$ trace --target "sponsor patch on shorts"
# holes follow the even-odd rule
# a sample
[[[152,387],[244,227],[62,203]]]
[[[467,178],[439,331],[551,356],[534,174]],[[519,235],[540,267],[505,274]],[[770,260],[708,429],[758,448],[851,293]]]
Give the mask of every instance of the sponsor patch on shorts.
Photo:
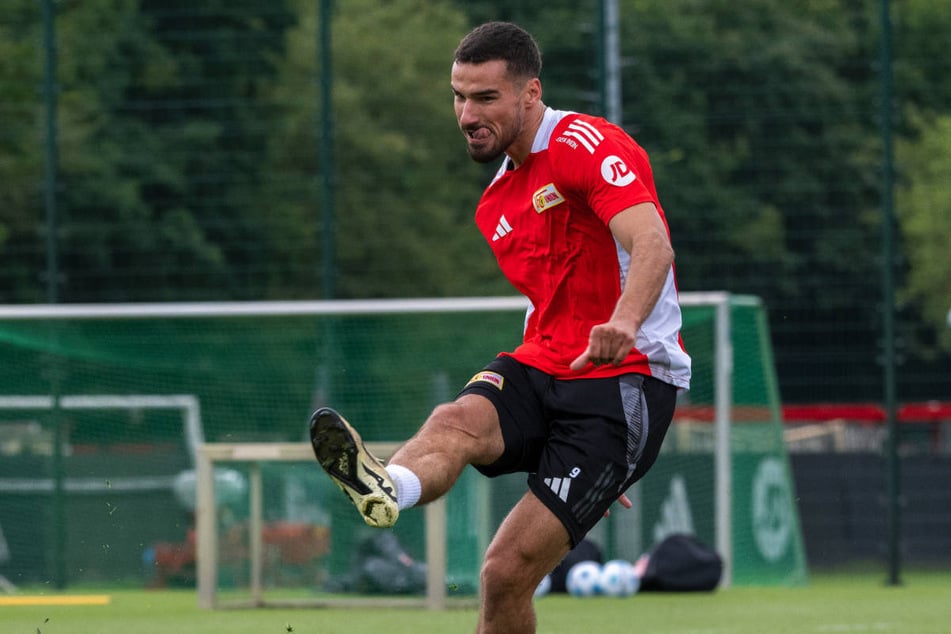
[[[503,389],[504,377],[498,373],[486,371],[481,371],[473,376],[466,385],[466,387],[477,382],[485,382],[490,384],[501,390]]]

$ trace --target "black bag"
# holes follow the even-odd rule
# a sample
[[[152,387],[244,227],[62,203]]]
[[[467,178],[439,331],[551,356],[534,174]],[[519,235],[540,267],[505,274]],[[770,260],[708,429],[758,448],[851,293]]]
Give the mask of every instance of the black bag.
[[[666,538],[639,559],[635,566],[641,578],[640,591],[660,591],[675,592],[712,591],[719,585],[723,569],[722,558],[711,548],[692,535],[682,534],[675,534]]]
[[[426,589],[426,564],[412,559],[391,531],[374,531],[371,537],[364,539],[360,544],[351,570],[348,574],[329,579],[323,588],[330,592],[351,592],[393,594],[423,594]]]

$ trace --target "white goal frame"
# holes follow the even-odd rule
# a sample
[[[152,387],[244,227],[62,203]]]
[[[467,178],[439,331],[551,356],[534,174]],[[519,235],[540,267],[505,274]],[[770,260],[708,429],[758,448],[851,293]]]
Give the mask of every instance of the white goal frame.
[[[363,300],[145,303],[0,305],[0,321],[26,319],[48,320],[170,318],[305,315],[339,315],[526,310],[530,305],[525,297],[462,297],[458,298]],[[739,300],[756,299],[715,291],[711,292],[681,292],[679,298],[682,306],[709,306],[715,309],[714,343],[714,382],[715,547],[725,563],[720,587],[731,586],[733,553],[732,536],[732,461],[730,449],[730,424],[732,409],[733,355],[731,335],[731,305]],[[214,505],[213,493],[212,462],[235,460],[234,455],[248,455],[244,460],[301,459],[295,456],[311,457],[308,444],[262,444],[240,445],[197,445],[199,519],[206,513],[201,501]],[[207,586],[216,574],[207,568],[209,561],[199,529],[199,601],[205,608],[216,605],[213,586]],[[438,609],[446,606],[446,598],[440,592],[444,579],[432,584],[424,605]],[[433,531],[445,530],[445,510],[437,503],[433,507]],[[429,575],[437,574],[438,561],[430,562]],[[60,406],[70,403],[67,397],[61,397]],[[432,541],[427,530],[427,552]],[[439,542],[444,550],[445,539],[442,533]],[[202,526],[208,531],[208,517]],[[255,494],[252,481],[252,501]]]
[[[43,410],[50,411],[58,408],[64,410],[107,410],[111,409],[135,411],[140,410],[180,410],[182,418],[184,438],[193,466],[196,460],[198,447],[204,443],[204,436],[199,398],[191,394],[144,394],[140,395],[102,394],[87,395],[0,395],[0,410]]]
[[[201,608],[211,609],[221,607],[217,594],[218,554],[217,511],[214,475],[215,465],[230,462],[249,463],[249,531],[250,600],[228,603],[229,607],[290,606],[327,606],[390,605],[396,607],[422,607],[434,610],[444,610],[448,604],[445,584],[447,561],[446,505],[444,498],[425,505],[425,527],[426,593],[424,598],[339,598],[292,600],[265,599],[263,589],[263,545],[262,541],[263,517],[263,493],[261,463],[267,461],[312,461],[317,469],[312,447],[307,443],[210,443],[199,447],[197,469],[196,538],[198,603]],[[388,459],[398,448],[399,443],[366,442],[368,450],[382,460]]]

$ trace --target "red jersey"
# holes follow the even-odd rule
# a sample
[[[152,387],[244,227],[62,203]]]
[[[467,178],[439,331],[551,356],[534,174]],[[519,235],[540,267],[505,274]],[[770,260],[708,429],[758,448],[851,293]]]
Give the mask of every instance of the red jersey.
[[[629,254],[615,240],[607,225],[614,215],[638,203],[652,202],[667,225],[657,196],[646,152],[622,129],[601,118],[547,108],[528,158],[515,170],[508,156],[481,198],[475,216],[476,223],[490,245],[506,278],[531,301],[522,344],[507,355],[558,378],[599,378],[634,372],[652,376],[682,388],[689,388],[690,360],[680,339],[681,316],[673,268],[668,273],[664,288],[651,314],[641,326],[634,348],[621,365],[588,366],[578,372],[570,370],[569,364],[587,348],[591,327],[608,321],[621,294],[630,262]]]

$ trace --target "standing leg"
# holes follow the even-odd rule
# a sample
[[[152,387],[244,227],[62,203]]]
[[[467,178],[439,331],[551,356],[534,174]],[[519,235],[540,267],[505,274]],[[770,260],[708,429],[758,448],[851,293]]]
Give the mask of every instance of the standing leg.
[[[532,492],[527,492],[515,506],[503,522],[489,546],[481,572],[481,602],[477,634],[533,634],[536,630],[536,617],[533,605],[534,591],[545,575],[551,572],[570,550],[569,536],[561,521],[550,512]]]

